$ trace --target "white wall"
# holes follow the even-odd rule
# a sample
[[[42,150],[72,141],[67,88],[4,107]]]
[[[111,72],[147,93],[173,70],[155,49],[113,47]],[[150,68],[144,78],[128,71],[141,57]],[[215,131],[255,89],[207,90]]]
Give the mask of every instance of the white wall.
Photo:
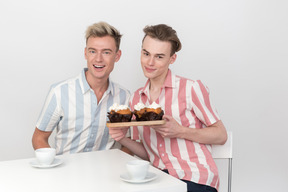
[[[1,90],[0,109],[0,160],[8,160],[33,157],[33,150],[31,144],[31,137],[40,111],[50,85],[55,82],[77,75],[86,64],[84,58],[83,52],[85,44],[84,33],[87,26],[98,21],[106,21],[118,28],[124,34],[121,46],[123,53],[121,60],[116,65],[112,78],[133,91],[144,83],[145,79],[140,68],[139,55],[144,25],[151,24],[166,23],[176,29],[183,44],[183,50],[179,52],[177,62],[170,67],[177,74],[194,79],[201,79],[209,86],[215,104],[227,129],[233,131],[234,137],[233,183],[232,188],[233,192],[275,191],[287,191],[288,184],[288,158],[287,141],[288,129],[286,121],[288,114],[287,110],[288,86],[287,68],[288,60],[288,16],[287,12],[288,2],[284,0],[269,1],[265,0],[217,0],[188,1],[182,0],[148,0],[144,1],[124,0],[107,0],[103,1],[93,0],[70,1],[66,0],[52,0],[46,1],[28,0],[24,1],[18,0],[6,1],[0,0],[0,86]],[[127,71],[131,72],[128,78]]]

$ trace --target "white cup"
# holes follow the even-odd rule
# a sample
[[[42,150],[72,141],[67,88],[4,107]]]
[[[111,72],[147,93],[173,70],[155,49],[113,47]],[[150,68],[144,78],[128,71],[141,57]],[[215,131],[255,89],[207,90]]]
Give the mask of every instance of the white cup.
[[[37,159],[40,165],[48,165],[52,164],[52,163],[54,160],[56,154],[56,150],[53,148],[38,148],[40,149],[36,149],[35,152],[36,159]]]
[[[126,167],[128,171],[128,173],[132,180],[141,180],[145,179],[146,176],[148,171],[149,165],[150,163],[148,161],[142,160],[133,160],[126,163]]]

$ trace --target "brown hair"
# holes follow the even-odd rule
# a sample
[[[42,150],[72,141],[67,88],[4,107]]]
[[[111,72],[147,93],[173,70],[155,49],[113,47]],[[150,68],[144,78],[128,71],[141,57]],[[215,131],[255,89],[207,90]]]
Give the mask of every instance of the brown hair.
[[[86,39],[86,44],[90,36],[91,37],[103,37],[108,35],[109,36],[113,37],[115,41],[116,45],[116,51],[120,50],[119,49],[122,35],[120,33],[117,29],[105,22],[99,22],[92,25],[87,28],[85,37]]]
[[[146,26],[143,30],[145,34],[145,35],[142,41],[142,44],[146,36],[150,36],[152,38],[159,39],[157,40],[163,41],[167,41],[171,43],[171,56],[176,52],[180,51],[182,46],[180,41],[175,30],[171,27],[167,25],[163,24],[159,24],[157,25]]]

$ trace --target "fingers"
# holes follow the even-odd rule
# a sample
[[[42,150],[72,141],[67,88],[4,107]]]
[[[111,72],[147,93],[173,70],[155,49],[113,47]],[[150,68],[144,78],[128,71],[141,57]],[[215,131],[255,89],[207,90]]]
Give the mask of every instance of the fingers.
[[[126,134],[129,127],[127,128],[122,128],[124,129],[118,128],[109,128],[109,133],[114,140],[118,141],[124,138]]]
[[[125,135],[121,134],[120,135],[116,135],[112,136],[115,138],[112,138],[116,141],[119,141],[125,137]]]
[[[156,125],[158,126],[149,127],[153,129],[163,137],[163,138],[168,136],[168,131],[170,131],[166,128],[161,126]]]
[[[157,129],[165,128],[167,125],[163,124],[165,125],[154,125],[149,127],[152,128],[156,130]]]
[[[161,136],[162,137],[164,138],[169,137],[169,134],[165,132],[161,132],[157,131]]]
[[[125,133],[128,131],[129,127],[115,128],[114,126],[113,128],[109,128],[109,133],[116,133],[120,132]]]
[[[164,119],[168,121],[170,121],[174,118],[172,116],[166,115],[164,113],[163,118]]]

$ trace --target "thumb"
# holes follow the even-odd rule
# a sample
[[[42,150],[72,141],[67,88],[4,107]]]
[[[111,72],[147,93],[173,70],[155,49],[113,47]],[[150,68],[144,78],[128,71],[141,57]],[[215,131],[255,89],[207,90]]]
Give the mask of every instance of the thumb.
[[[163,115],[163,119],[165,119],[166,121],[170,121],[174,118],[171,116],[167,115]]]

